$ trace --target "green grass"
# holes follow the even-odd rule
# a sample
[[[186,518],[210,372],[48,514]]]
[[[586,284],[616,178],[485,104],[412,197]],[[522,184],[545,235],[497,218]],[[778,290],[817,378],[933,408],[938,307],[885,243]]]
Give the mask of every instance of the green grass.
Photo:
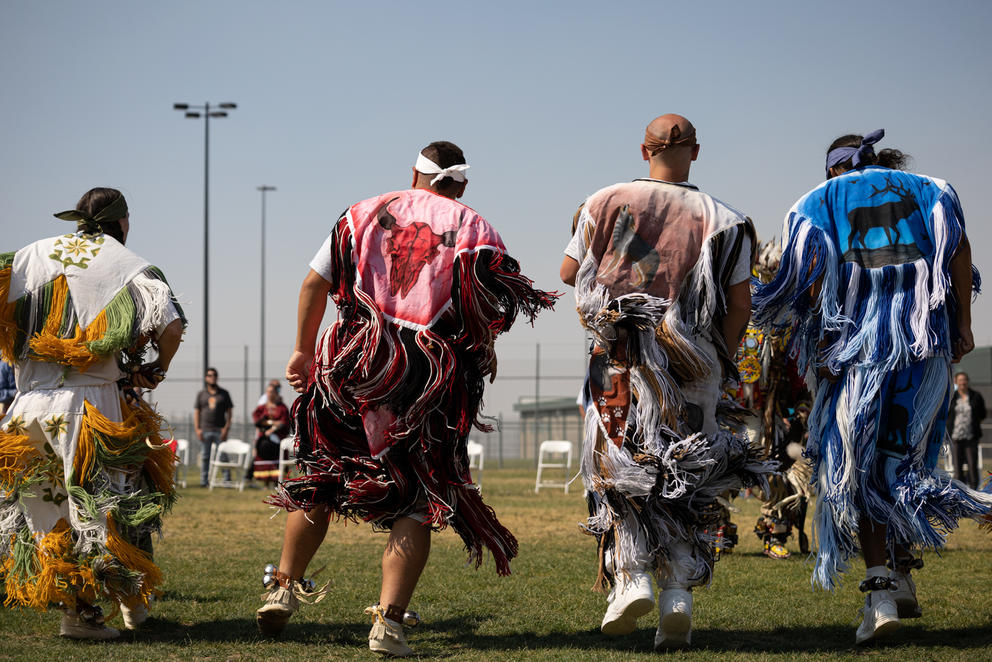
[[[156,545],[156,559],[166,574],[163,599],[154,604],[153,616],[138,633],[125,632],[118,641],[102,643],[62,641],[57,636],[59,614],[0,608],[0,659],[17,660],[320,660],[373,659],[365,644],[370,623],[361,611],[378,598],[378,565],[385,537],[362,526],[334,524],[311,569],[328,564],[318,580],[332,579],[332,591],[321,604],[303,606],[277,641],[258,636],[253,613],[260,604],[262,566],[278,559],[285,516],[260,503],[263,493],[189,488],[167,521],[166,536]],[[435,537],[431,558],[412,603],[425,622],[407,633],[411,644],[422,656],[463,660],[650,660],[657,612],[642,619],[635,634],[619,640],[607,639],[598,632],[606,598],[589,590],[595,576],[595,544],[576,527],[586,512],[581,493],[563,495],[560,489],[533,494],[533,470],[522,466],[484,473],[484,495],[521,543],[511,578],[497,578],[490,560],[477,571],[466,564],[459,538],[450,530]],[[862,576],[859,567],[835,593],[810,590],[810,563],[798,555],[779,562],[761,556],[759,541],[749,532],[760,507],[756,499],[737,500],[741,546],[718,563],[712,586],[695,592],[693,650],[668,654],[675,660],[819,660],[823,659],[992,660],[992,537],[968,521],[953,535],[942,557],[927,553],[925,568],[916,574],[925,617],[905,623],[888,645],[860,651],[852,646],[862,597],[855,587]]]

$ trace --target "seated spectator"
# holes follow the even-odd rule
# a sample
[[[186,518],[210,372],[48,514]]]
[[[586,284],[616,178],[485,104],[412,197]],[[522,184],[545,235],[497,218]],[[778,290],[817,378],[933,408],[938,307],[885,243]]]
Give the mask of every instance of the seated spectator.
[[[277,462],[279,458],[280,440],[289,433],[290,423],[290,415],[288,409],[279,396],[278,384],[270,383],[266,390],[266,402],[257,406],[253,413],[253,418],[257,431],[254,460],[261,461]],[[266,472],[265,480],[266,484],[273,482],[277,472]],[[248,470],[247,479],[254,481],[254,461]]]

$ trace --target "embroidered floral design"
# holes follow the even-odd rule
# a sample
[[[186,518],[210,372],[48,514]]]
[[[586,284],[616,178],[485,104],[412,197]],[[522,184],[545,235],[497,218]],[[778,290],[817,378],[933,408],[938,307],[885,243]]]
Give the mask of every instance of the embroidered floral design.
[[[49,257],[67,266],[74,266],[80,268],[87,268],[87,263],[99,253],[101,246],[106,239],[102,234],[89,239],[77,234],[67,234],[55,241],[53,252]]]
[[[53,415],[46,420],[44,430],[51,438],[62,437],[66,432],[68,423],[64,414],[56,414],[58,415]]]
[[[16,415],[11,417],[4,429],[7,433],[18,435],[26,435],[26,425],[22,415]]]
[[[63,502],[67,500],[67,495],[59,491],[54,491],[52,487],[45,487],[43,491],[42,501],[50,502],[59,507]]]

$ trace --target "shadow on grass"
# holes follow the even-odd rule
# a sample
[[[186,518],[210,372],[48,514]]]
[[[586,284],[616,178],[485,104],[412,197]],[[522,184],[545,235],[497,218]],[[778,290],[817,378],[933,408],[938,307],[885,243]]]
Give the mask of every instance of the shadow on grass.
[[[434,622],[407,630],[410,643],[421,656],[445,658],[470,650],[490,651],[574,649],[607,651],[648,652],[653,649],[654,627],[642,627],[627,637],[607,639],[596,629],[578,631],[524,632],[501,634],[479,634],[477,630],[482,618],[468,616]],[[176,621],[152,618],[140,632],[124,634],[125,639],[135,643],[228,642],[264,642],[363,647],[370,627],[366,622],[318,623],[302,621],[290,623],[278,638],[265,638],[259,634],[253,620],[243,618],[203,622],[186,625]],[[855,626],[821,625],[767,630],[731,630],[716,628],[704,628],[693,631],[694,649],[724,652],[753,653],[836,652],[853,651]],[[903,629],[874,648],[893,649],[909,646],[931,647],[938,646],[960,649],[982,648],[992,645],[992,622],[969,628],[934,629],[904,621]]]
[[[214,595],[193,594],[186,592],[182,592],[171,590],[165,590],[160,599],[163,601],[167,601],[176,603],[183,602],[210,603],[226,601],[230,599],[228,596],[218,594]]]

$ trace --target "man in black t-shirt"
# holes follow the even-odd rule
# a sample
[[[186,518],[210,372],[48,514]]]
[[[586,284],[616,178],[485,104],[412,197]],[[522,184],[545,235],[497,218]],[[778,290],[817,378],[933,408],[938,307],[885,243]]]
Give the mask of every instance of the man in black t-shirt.
[[[232,418],[233,403],[227,390],[217,386],[218,372],[211,366],[205,373],[205,388],[197,394],[194,406],[194,424],[197,437],[201,443],[202,457],[200,487],[208,486],[209,464],[212,444],[226,441]]]

